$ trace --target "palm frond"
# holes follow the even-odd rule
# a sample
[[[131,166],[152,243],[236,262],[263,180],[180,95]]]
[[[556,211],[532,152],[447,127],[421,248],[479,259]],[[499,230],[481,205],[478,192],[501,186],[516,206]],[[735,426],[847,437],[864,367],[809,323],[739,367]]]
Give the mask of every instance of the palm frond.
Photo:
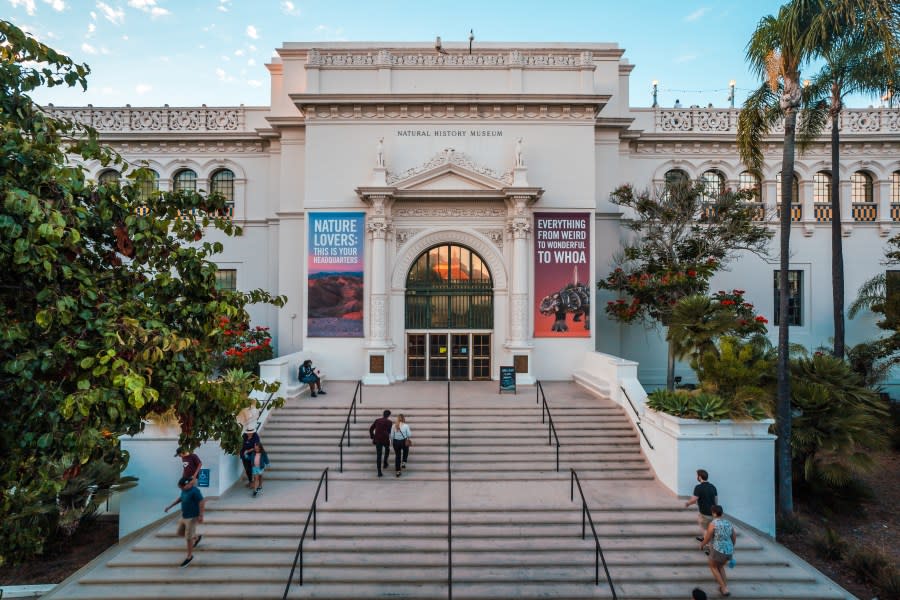
[[[737,143],[740,155],[747,168],[755,172],[760,172],[763,163],[762,144],[763,138],[769,133],[777,121],[784,116],[780,108],[778,91],[771,90],[767,83],[763,83],[746,98],[738,119]]]
[[[848,317],[853,318],[862,311],[884,303],[886,299],[887,292],[886,277],[885,273],[880,273],[862,284],[858,290],[856,299],[851,304],[848,310]]]

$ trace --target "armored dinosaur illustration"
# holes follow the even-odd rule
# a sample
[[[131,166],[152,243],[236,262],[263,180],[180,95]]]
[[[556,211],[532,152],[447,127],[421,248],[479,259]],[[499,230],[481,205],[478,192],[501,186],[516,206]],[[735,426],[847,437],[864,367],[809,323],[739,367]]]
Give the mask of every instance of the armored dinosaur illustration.
[[[584,329],[589,331],[590,299],[590,293],[586,285],[578,281],[578,270],[575,266],[573,276],[573,282],[567,285],[558,292],[544,297],[539,308],[541,314],[547,316],[555,316],[555,320],[551,328],[552,331],[561,332],[569,331],[566,321],[566,313],[573,313],[573,322],[579,322],[584,315]]]

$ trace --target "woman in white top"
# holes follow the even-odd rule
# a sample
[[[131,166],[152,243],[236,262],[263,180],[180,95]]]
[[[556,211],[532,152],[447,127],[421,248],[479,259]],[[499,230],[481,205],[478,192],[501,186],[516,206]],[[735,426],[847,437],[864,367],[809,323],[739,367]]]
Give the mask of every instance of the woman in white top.
[[[401,477],[401,469],[405,469],[411,443],[411,434],[409,426],[405,423],[405,415],[401,414],[398,417],[391,430],[391,438],[395,456],[396,477]]]

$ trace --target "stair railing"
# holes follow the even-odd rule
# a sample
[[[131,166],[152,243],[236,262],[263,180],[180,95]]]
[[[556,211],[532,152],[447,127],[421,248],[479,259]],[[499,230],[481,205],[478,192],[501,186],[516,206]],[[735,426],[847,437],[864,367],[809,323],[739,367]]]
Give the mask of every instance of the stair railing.
[[[623,385],[620,388],[633,411],[636,417],[635,425],[643,437],[647,444],[651,450],[655,450],[654,446],[651,443],[641,425],[641,418],[639,413]]]
[[[259,432],[265,413],[272,401],[275,392],[273,391],[268,396],[259,412],[258,418],[255,427],[255,431]]]
[[[548,422],[548,445],[552,445],[554,437],[556,442],[556,471],[560,472],[560,442],[551,416],[549,407],[546,401],[546,397],[540,381],[536,381],[536,396],[537,402],[542,404],[542,423]]]
[[[600,586],[599,570],[599,566],[602,562],[608,584],[612,594],[613,600],[617,600],[617,596],[600,543],[582,488],[580,481],[574,468],[570,468],[571,473],[570,480],[570,493],[571,499],[574,503],[574,491],[576,483],[582,502],[582,532],[581,536],[584,541],[586,534],[586,523],[589,523],[595,540],[595,585]]]
[[[313,540],[317,540],[317,502],[324,480],[325,492],[325,502],[328,502],[328,475],[329,469],[327,466],[320,477],[318,485],[312,502],[298,546],[283,596],[283,600],[287,599],[290,588],[293,581],[294,574],[299,562],[299,585],[303,586],[303,546],[311,520],[313,525]]]
[[[451,404],[450,383],[448,380],[447,385],[447,464],[448,500],[447,509],[448,525],[447,534],[448,556],[448,573],[447,577],[448,585],[448,600],[452,600],[452,483],[451,460],[451,423],[450,418]]]
[[[351,444],[350,435],[350,417],[353,416],[353,423],[357,423],[357,412],[356,410],[357,404],[362,404],[363,387],[361,379],[356,384],[354,392],[353,399],[349,408],[347,417],[339,444],[339,472],[343,473],[343,448],[344,440],[346,437],[348,450]]]

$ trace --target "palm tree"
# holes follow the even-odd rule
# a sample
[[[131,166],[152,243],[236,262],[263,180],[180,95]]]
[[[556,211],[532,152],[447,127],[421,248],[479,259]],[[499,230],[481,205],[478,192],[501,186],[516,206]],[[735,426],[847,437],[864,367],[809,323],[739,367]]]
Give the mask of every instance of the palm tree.
[[[763,84],[746,99],[739,117],[737,141],[742,159],[753,172],[760,172],[763,163],[762,140],[783,117],[784,123],[780,220],[779,325],[777,362],[776,430],[778,435],[776,451],[778,513],[787,517],[793,512],[791,434],[791,397],[789,363],[788,278],[790,253],[791,207],[794,171],[797,116],[802,96],[800,70],[815,55],[808,34],[815,17],[819,14],[822,5],[814,0],[797,0],[781,7],[777,16],[769,15],[761,19],[747,46],[746,57],[752,70],[763,80]]]
[[[812,80],[801,123],[801,149],[808,145],[824,128],[826,116],[831,119],[831,159],[832,163],[831,208],[832,283],[834,334],[833,355],[841,359],[845,353],[844,281],[840,197],[840,148],[839,115],[844,106],[843,101],[849,94],[880,94],[886,91],[892,96],[894,83],[900,81],[898,66],[900,38],[893,32],[885,39],[872,19],[878,14],[870,12],[884,3],[879,0],[866,0],[864,6],[852,7],[853,2],[848,1],[836,2],[833,10],[825,10],[819,14],[812,29],[820,42],[816,53],[824,62],[822,69]],[[854,18],[841,17],[841,4]],[[900,17],[900,11],[895,11],[892,18],[896,24]],[[894,7],[895,3],[889,2],[885,9]]]

